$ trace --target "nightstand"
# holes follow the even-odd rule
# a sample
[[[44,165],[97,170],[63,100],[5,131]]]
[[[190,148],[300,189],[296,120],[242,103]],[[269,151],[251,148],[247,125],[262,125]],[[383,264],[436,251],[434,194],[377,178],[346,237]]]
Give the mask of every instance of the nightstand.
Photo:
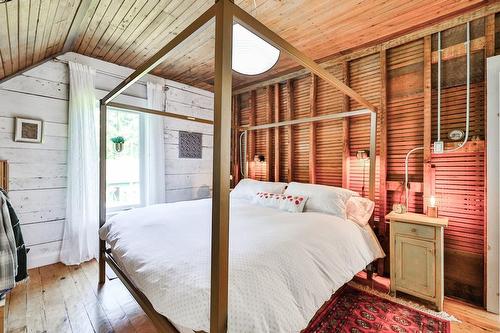
[[[400,214],[392,212],[385,217],[390,221],[390,276],[391,294],[395,295],[397,290],[434,303],[438,311],[442,311],[444,294],[443,253],[443,237],[444,229],[448,224],[448,220],[444,218],[433,218],[422,214],[408,213]]]

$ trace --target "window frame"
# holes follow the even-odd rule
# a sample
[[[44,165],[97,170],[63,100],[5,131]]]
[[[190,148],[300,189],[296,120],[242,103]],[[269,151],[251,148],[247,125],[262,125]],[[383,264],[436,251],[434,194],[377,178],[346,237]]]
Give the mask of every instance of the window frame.
[[[131,209],[143,207],[145,206],[145,118],[143,114],[135,112],[135,111],[122,108],[113,107],[109,107],[107,110],[117,112],[115,111],[122,112],[139,115],[139,123],[139,190],[139,204],[130,204],[110,207],[108,199],[106,202],[106,208],[107,216],[111,216],[123,211],[131,210]],[[107,193],[108,184],[106,181],[106,197]],[[107,118],[107,122],[106,126],[108,126],[109,118]],[[106,166],[106,170],[109,170],[108,166]],[[108,160],[106,156],[106,165]]]

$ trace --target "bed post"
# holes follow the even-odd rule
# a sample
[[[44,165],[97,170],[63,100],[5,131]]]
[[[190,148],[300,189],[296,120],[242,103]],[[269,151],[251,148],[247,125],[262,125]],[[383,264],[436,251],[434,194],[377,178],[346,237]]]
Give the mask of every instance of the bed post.
[[[225,333],[227,329],[228,299],[229,218],[230,157],[231,141],[232,65],[232,38],[233,12],[230,0],[217,0],[215,38],[214,122],[213,165],[212,228],[211,274],[210,327],[210,333]]]
[[[100,117],[99,154],[99,227],[102,227],[106,221],[106,155],[107,115],[107,107],[101,99],[100,104]],[[105,241],[99,239],[99,283],[101,284],[105,282],[105,254],[106,246]]]

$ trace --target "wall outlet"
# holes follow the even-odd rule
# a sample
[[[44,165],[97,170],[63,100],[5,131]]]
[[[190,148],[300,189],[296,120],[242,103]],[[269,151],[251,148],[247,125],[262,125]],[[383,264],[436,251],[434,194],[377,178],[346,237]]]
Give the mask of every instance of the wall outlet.
[[[435,141],[434,144],[434,153],[439,154],[443,153],[444,151],[444,142],[442,141]]]

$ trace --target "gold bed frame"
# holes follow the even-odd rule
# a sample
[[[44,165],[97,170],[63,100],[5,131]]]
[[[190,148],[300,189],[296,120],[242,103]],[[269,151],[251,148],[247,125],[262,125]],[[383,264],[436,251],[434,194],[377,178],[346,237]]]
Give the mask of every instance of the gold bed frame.
[[[227,329],[228,295],[229,212],[230,151],[231,133],[232,67],[232,31],[233,21],[237,22],[293,58],[301,65],[362,105],[366,109],[322,116],[293,120],[293,124],[370,114],[370,146],[369,197],[373,201],[375,197],[375,181],[377,109],[371,103],[320,66],[314,61],[239,7],[230,0],[216,0],[214,5],[205,12],[155,54],[139,67],[100,101],[100,130],[99,211],[100,227],[106,222],[106,123],[108,107],[118,107],[133,111],[158,115],[214,125],[213,168],[212,225],[210,315],[210,333],[224,333]],[[215,68],[214,91],[214,121],[111,102],[116,97],[165,60],[169,52],[215,17]],[[130,280],[107,249],[105,240],[99,240],[99,284],[106,281],[105,271],[107,262],[150,318],[160,332],[179,333],[167,318],[156,312],[149,300]],[[288,121],[247,128],[243,127],[238,131],[245,131],[288,125]]]

